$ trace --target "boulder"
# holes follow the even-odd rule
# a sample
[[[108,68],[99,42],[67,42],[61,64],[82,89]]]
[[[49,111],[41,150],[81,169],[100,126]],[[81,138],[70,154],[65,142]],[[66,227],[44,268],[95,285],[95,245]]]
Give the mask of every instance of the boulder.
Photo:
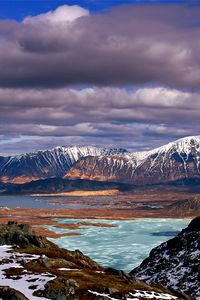
[[[12,221],[8,221],[7,225],[1,224],[0,227],[0,245],[15,245],[23,248],[24,247],[30,246],[34,247],[38,247],[43,248],[41,247],[46,247],[48,243],[46,239],[46,238],[39,236],[36,235],[29,225],[24,224],[20,224],[16,222]]]
[[[20,292],[14,289],[9,287],[10,286],[0,286],[0,299],[5,300],[30,300],[26,297]]]

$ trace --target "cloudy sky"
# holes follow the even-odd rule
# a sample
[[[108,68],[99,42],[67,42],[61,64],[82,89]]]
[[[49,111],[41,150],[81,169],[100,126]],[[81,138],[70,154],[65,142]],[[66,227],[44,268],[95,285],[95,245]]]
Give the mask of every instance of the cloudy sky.
[[[0,6],[0,155],[7,155],[49,148],[60,145],[90,145],[123,147],[137,151],[153,148],[184,136],[199,135],[200,94],[200,7],[197,1],[157,1],[83,0],[78,1],[30,0],[2,0]]]

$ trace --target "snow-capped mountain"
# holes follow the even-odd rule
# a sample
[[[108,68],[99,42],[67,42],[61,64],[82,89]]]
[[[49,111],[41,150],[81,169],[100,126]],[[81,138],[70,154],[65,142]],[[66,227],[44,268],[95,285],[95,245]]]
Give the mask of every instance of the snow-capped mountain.
[[[114,155],[110,157],[106,156],[86,157],[80,160],[69,170],[65,176],[67,178],[76,179],[74,178],[116,181],[138,185],[162,183],[167,182],[190,178],[200,178],[200,137],[187,137],[168,144],[159,148],[150,151],[131,153],[126,153],[122,155]]]
[[[195,299],[200,299],[200,285],[199,272],[200,250],[200,216],[191,221],[188,227],[172,239],[153,249],[150,253],[149,257],[144,260],[141,265],[132,271],[131,274],[144,281],[149,284],[155,284],[159,283],[166,287],[169,287],[187,294]]]
[[[116,156],[114,155],[109,157],[107,156],[96,156],[92,157],[92,156],[80,159],[67,173],[63,178],[74,179],[86,179],[95,180],[108,181],[115,182],[113,181],[122,182],[126,182],[130,183],[131,181],[132,172],[136,169],[137,165],[137,160],[133,157],[124,155],[120,156],[118,155]]]
[[[58,147],[51,150],[36,152],[18,156],[8,157],[0,157],[0,182],[4,182],[22,183],[34,180],[56,177],[62,177],[70,179],[84,179],[116,182],[127,183],[137,185],[155,184],[190,179],[200,179],[200,137],[187,137],[150,151],[138,152],[131,153],[124,149],[97,148],[92,146],[88,147],[79,147],[75,146],[69,147]]]
[[[91,146],[86,147],[72,146],[70,147],[57,147],[51,150],[34,152],[22,155],[6,157],[0,157],[0,181],[5,182],[21,183],[28,182],[34,180],[55,177],[62,177],[72,166],[72,165],[82,157],[91,156],[107,155],[105,156],[127,152],[123,149],[113,149],[99,148]]]

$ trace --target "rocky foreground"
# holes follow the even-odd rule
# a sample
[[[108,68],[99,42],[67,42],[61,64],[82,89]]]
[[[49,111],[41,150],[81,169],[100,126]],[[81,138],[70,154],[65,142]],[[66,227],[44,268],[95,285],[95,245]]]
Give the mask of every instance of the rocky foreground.
[[[43,300],[47,299],[58,300],[105,300],[109,299],[113,300],[122,299],[126,300],[149,299],[190,299],[186,295],[167,289],[159,284],[151,286],[138,279],[133,275],[117,270],[109,268],[105,269],[79,251],[80,250],[72,251],[60,248],[43,237],[37,236],[33,230],[27,225],[19,224],[16,222],[8,222],[8,225],[0,225],[0,276],[1,280],[0,285],[0,299],[7,300]]]
[[[191,221],[187,228],[183,230],[175,237],[155,248],[151,251],[149,257],[144,260],[141,265],[132,271],[131,274],[144,281],[148,284],[161,284],[169,288],[176,289],[188,294],[196,299],[200,299],[200,216]]]

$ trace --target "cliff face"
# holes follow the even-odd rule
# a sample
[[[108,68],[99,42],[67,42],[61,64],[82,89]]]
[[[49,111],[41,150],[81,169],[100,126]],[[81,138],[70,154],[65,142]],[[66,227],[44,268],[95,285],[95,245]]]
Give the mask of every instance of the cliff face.
[[[200,249],[200,217],[197,217],[188,224],[190,225],[174,238],[153,249],[150,253],[149,257],[144,260],[140,266],[134,269],[131,273],[133,275],[149,284],[157,284],[158,282],[164,286],[179,290],[197,299],[200,299],[200,279],[199,275]]]
[[[28,248],[35,249],[36,252],[45,251],[51,256],[56,256],[62,258],[66,258],[74,264],[78,266],[95,270],[101,270],[102,268],[95,262],[85,255],[79,251],[72,251],[61,249],[57,246],[44,237],[36,235],[34,231],[31,229],[29,225],[23,224],[19,224],[16,222],[8,222],[8,225],[0,224],[0,245],[7,245],[16,246],[24,249]]]

